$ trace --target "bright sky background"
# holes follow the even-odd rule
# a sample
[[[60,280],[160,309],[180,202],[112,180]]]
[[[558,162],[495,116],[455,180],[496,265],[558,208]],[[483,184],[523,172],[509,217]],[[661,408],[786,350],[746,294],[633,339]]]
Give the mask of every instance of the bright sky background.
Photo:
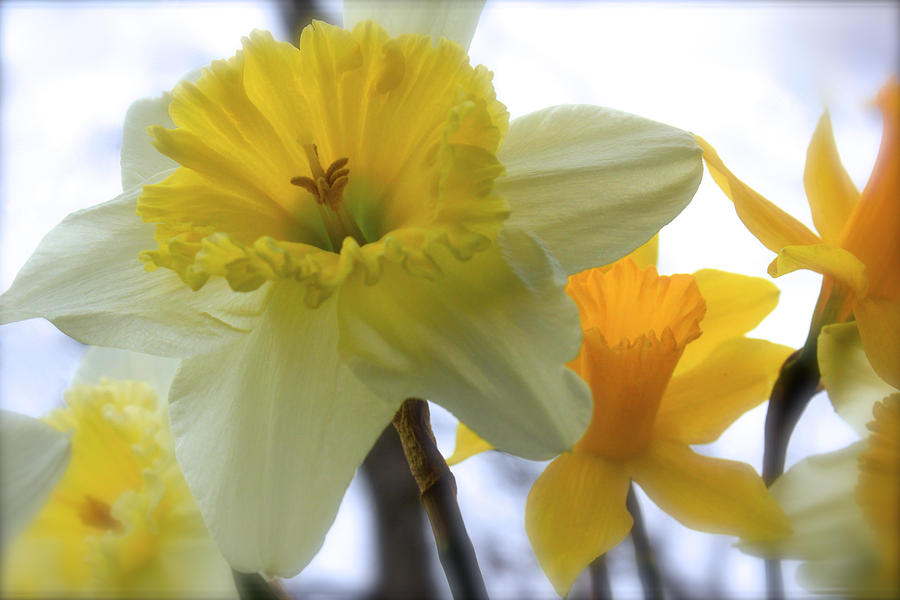
[[[471,60],[493,69],[497,93],[514,117],[558,102],[599,104],[650,117],[703,135],[743,180],[811,227],[801,181],[807,144],[823,108],[829,107],[841,156],[856,185],[862,189],[873,164],[881,134],[881,119],[870,101],[891,73],[897,73],[899,11],[896,4],[827,3],[518,3],[489,1],[470,49]],[[113,198],[120,192],[119,165],[120,126],[131,101],[170,89],[182,75],[217,58],[230,57],[252,27],[270,29],[284,39],[277,7],[261,3],[4,3],[0,5],[2,57],[2,156],[0,163],[0,291],[6,288],[44,234],[70,211]],[[527,546],[523,527],[524,495],[542,466],[488,454],[457,467],[461,504],[491,591],[498,597],[553,594]],[[693,203],[662,233],[660,270],[666,274],[712,267],[764,277],[771,255],[741,225],[732,207],[707,174]],[[0,395],[2,406],[39,416],[58,402],[80,359],[82,348],[39,319],[0,328]],[[714,595],[719,588],[738,596],[759,596],[763,582],[760,562],[730,550],[731,538],[689,532],[644,501],[648,526],[667,575],[681,581],[693,594]],[[363,588],[373,575],[364,486],[355,481],[321,555],[292,585],[301,590]],[[776,281],[782,291],[781,304],[754,334],[796,347],[804,341],[820,277],[797,272]],[[789,464],[810,453],[834,449],[854,440],[853,433],[833,415],[825,397],[818,397],[800,424],[789,453]],[[763,406],[743,417],[720,441],[703,451],[760,465]],[[616,591],[637,593],[627,545],[610,553]],[[445,413],[437,412],[434,425],[442,448],[451,449],[454,421]]]

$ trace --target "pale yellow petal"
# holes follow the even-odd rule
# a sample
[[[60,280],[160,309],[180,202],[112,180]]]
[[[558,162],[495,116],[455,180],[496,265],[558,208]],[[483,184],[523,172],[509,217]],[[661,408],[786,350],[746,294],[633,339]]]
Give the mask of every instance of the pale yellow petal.
[[[621,464],[582,453],[565,453],[552,462],[534,484],[527,499],[525,522],[528,535],[539,562],[558,593],[565,596],[580,573],[597,557],[603,554],[620,542],[630,531],[633,521],[625,505],[629,482],[628,475]]]
[[[868,436],[867,423],[872,420],[872,408],[874,404],[895,391],[876,374],[865,355],[856,324],[852,323],[828,325],[821,330],[818,338],[818,360],[822,381],[836,412],[862,437]]]
[[[779,289],[772,282],[765,279],[710,269],[704,269],[695,273],[694,278],[707,307],[706,313],[700,324],[702,335],[687,346],[677,368],[676,373],[687,371],[698,364],[724,341],[742,335],[756,327],[776,307],[779,296]]]
[[[352,29],[357,23],[370,19],[375,20],[393,36],[409,33],[417,33],[431,36],[434,42],[444,37],[459,43],[467,49],[475,32],[485,0],[429,0],[425,2],[410,0],[389,0],[385,1],[361,0],[345,0],[343,4],[343,24],[346,29]]]
[[[656,436],[692,444],[711,443],[742,414],[766,400],[783,362],[792,353],[792,348],[757,339],[737,338],[723,343],[695,368],[675,376],[666,389],[654,427]]]
[[[808,148],[806,165],[804,173],[804,185],[812,214],[813,222],[824,240],[833,243],[838,241],[853,209],[859,198],[859,192],[841,163],[835,142],[829,113],[826,111],[820,118]]]
[[[703,157],[706,162],[709,172],[720,188],[734,203],[737,213],[747,227],[766,247],[775,252],[779,252],[784,246],[816,243],[821,240],[804,225],[772,203],[738,179],[724,164],[714,149],[703,138],[697,137],[698,143],[703,150]]]
[[[493,449],[491,444],[477,435],[464,424],[460,421],[457,428],[454,453],[449,457],[446,460],[449,465],[454,465],[459,463],[474,455]]]
[[[869,296],[855,305],[854,312],[865,352],[872,366],[881,378],[896,388],[900,389],[900,301],[876,298]],[[894,277],[900,277],[899,271]]]
[[[628,467],[633,478],[659,507],[686,526],[700,531],[739,536],[746,539],[775,539],[788,535],[791,529],[787,518],[769,494],[762,480],[752,467],[744,463],[699,455],[683,443],[665,440],[654,440],[645,453],[629,462]]]
[[[788,246],[782,249],[777,256],[769,266],[768,271],[771,276],[776,277],[801,269],[809,269],[824,274],[831,275],[848,286],[859,298],[866,293],[868,285],[865,265],[855,256],[842,248],[825,243],[817,244]]]

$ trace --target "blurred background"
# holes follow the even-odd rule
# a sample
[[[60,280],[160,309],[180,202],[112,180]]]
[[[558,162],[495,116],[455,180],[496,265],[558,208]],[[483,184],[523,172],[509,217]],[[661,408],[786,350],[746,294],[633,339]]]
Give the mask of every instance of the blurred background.
[[[857,187],[864,187],[879,147],[882,119],[870,101],[897,66],[899,9],[895,2],[681,3],[513,2],[488,0],[469,52],[472,62],[494,70],[497,95],[514,117],[557,103],[591,103],[628,111],[698,133],[715,146],[727,165],[750,186],[812,227],[802,184],[806,147],[822,110],[829,108],[841,157]],[[233,54],[253,27],[270,30],[280,39],[295,41],[299,26],[314,17],[340,24],[340,2],[6,2],[0,4],[2,132],[0,154],[0,290],[5,290],[45,233],[69,212],[113,198],[120,192],[119,156],[122,121],[130,102],[168,90],[188,71]],[[405,588],[450,596],[412,483],[389,435],[384,438],[352,484],[322,551],[310,566],[285,586],[299,597],[378,595]],[[455,467],[460,504],[492,598],[553,597],[553,592],[531,552],[522,524],[526,493],[544,465],[490,452]],[[765,589],[762,562],[733,550],[733,538],[691,532],[658,510],[639,492],[649,533],[671,597],[760,597]],[[693,203],[661,233],[659,269],[662,273],[690,272],[709,267],[765,277],[771,256],[742,225],[729,202],[707,175]],[[40,319],[0,328],[0,406],[39,417],[59,403],[85,348]],[[821,277],[801,271],[775,281],[782,291],[781,303],[752,335],[796,347],[804,342]],[[788,466],[807,455],[839,448],[856,439],[821,394],[814,399],[797,428],[788,453]],[[698,451],[761,465],[764,404],[741,418],[720,440]],[[629,540],[610,552],[608,562],[617,598],[641,595]],[[434,432],[445,455],[452,452],[455,418],[433,407]],[[785,564],[788,594],[804,595],[793,579],[794,564]],[[587,590],[584,578],[573,589],[573,598]]]

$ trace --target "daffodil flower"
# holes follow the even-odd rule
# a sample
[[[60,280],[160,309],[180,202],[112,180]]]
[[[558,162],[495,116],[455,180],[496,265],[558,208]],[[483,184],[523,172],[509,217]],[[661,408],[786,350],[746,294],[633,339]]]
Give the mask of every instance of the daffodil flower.
[[[778,276],[804,267],[825,274],[819,310],[826,310],[831,314],[817,315],[822,325],[847,319],[852,309],[869,359],[882,378],[895,386],[900,386],[900,223],[900,179],[900,83],[895,77],[881,89],[877,99],[884,121],[882,143],[870,179],[860,195],[840,161],[827,111],[820,119],[809,146],[804,177],[804,183],[817,235],[739,180],[723,163],[713,148],[705,140],[699,139],[710,174],[725,194],[733,201],[738,214],[749,230],[768,248],[778,255],[769,267],[770,276]],[[830,298],[833,305],[826,309]]]
[[[41,507],[3,551],[2,596],[57,597],[235,597],[231,571],[205,527],[198,508],[176,463],[173,442],[166,417],[166,403],[159,400],[153,382],[107,379],[74,385],[65,394],[66,406],[50,413],[40,424],[63,439],[70,449],[60,476]],[[115,376],[140,373],[120,366],[147,366],[146,374],[160,368],[160,359],[129,357],[114,358],[121,364],[112,366],[106,359],[112,350],[93,351],[78,379],[86,381],[100,371]],[[13,455],[20,467],[42,461],[49,452],[32,447],[49,439],[43,434],[32,436],[32,445]],[[165,390],[174,372],[174,365],[161,367],[168,372],[156,387]]]
[[[303,30],[298,48],[255,30],[233,58],[213,62],[195,82],[184,81],[163,99],[137,102],[126,117],[122,158],[124,195],[68,217],[48,235],[2,299],[2,322],[42,315],[79,341],[186,358],[172,387],[170,415],[179,462],[212,532],[232,566],[284,577],[296,574],[318,551],[356,468],[405,398],[418,397],[441,403],[500,449],[531,458],[548,458],[572,446],[590,420],[590,396],[585,384],[564,365],[577,354],[581,336],[576,308],[563,291],[567,274],[610,262],[647,240],[689,202],[701,178],[700,148],[688,133],[625,113],[592,106],[556,106],[508,122],[506,108],[495,98],[490,70],[470,66],[463,45],[439,36],[448,32],[467,43],[479,15],[469,3],[350,5],[344,29],[317,22]],[[389,25],[390,33],[372,21],[356,21],[367,10]]]
[[[67,436],[37,419],[3,409],[0,413],[0,547],[5,556],[8,543],[18,535],[40,508],[65,471],[71,454],[71,446]]]
[[[765,539],[779,538],[790,531],[786,521],[753,468],[747,464],[695,454],[689,445],[711,443],[741,414],[763,401],[790,348],[743,336],[776,306],[778,290],[766,281],[714,270],[702,270],[693,275],[658,276],[653,266],[641,270],[630,257],[607,269],[591,269],[570,278],[568,291],[579,307],[584,337],[580,355],[569,365],[583,377],[593,391],[594,409],[590,426],[571,452],[563,453],[549,465],[532,487],[526,506],[525,527],[539,562],[560,596],[565,596],[581,571],[628,535],[633,523],[625,502],[631,480],[637,482],[661,508],[687,526],[704,531]],[[472,453],[458,445],[460,456]]]
[[[771,486],[771,493],[785,511],[793,526],[793,535],[776,543],[742,540],[741,549],[756,555],[803,560],[798,571],[798,582],[810,591],[859,598],[896,598],[900,589],[900,572],[896,569],[900,558],[900,393],[878,376],[867,361],[855,323],[825,326],[818,340],[818,355],[823,383],[836,411],[857,433],[862,440],[837,451],[809,456],[792,467]]]

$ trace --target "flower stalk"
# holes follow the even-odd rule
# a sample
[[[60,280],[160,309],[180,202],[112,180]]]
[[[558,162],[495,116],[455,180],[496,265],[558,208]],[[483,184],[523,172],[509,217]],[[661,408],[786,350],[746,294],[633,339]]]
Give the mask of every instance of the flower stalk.
[[[418,485],[422,503],[431,524],[437,547],[439,558],[447,578],[454,599],[470,598],[475,599],[488,598],[482,575],[479,568],[473,547],[466,531],[456,499],[456,487],[455,480],[437,446],[430,426],[428,405],[424,400],[410,398],[405,401],[393,419],[393,423],[399,435],[412,474]]]
[[[633,519],[633,525],[630,533],[634,549],[636,563],[645,599],[660,599],[664,598],[662,579],[656,558],[644,525],[641,509],[632,484],[629,488],[626,500],[626,506]]]
[[[592,561],[589,567],[590,581],[591,590],[590,595],[591,600],[611,600],[613,599],[608,569],[606,562],[606,554],[604,553]]]

